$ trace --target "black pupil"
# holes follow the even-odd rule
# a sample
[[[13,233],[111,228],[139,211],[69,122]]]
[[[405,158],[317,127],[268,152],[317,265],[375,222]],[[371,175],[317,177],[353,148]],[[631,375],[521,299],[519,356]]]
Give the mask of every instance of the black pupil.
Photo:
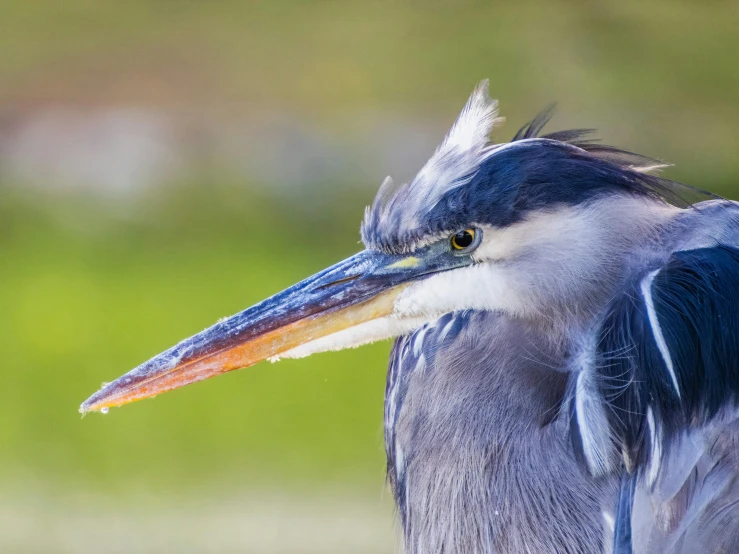
[[[473,237],[471,233],[467,231],[463,231],[456,234],[454,238],[455,245],[461,248],[465,248],[471,245],[473,241]]]

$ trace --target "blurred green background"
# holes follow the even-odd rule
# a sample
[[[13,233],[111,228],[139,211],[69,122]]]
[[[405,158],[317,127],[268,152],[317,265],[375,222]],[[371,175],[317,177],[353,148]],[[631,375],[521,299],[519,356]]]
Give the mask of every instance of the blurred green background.
[[[384,553],[396,551],[392,501],[384,486],[382,403],[388,344],[243,370],[122,409],[81,419],[76,408],[97,387],[185,337],[360,249],[358,227],[365,206],[386,173],[407,181],[433,150],[476,82],[487,77],[509,123],[494,137],[502,142],[551,100],[560,103],[552,128],[597,127],[605,141],[677,164],[666,175],[731,197],[739,191],[739,4],[733,1],[351,2],[144,0],[67,2],[5,0],[0,2],[0,328],[3,356],[0,391],[0,552],[127,552]]]

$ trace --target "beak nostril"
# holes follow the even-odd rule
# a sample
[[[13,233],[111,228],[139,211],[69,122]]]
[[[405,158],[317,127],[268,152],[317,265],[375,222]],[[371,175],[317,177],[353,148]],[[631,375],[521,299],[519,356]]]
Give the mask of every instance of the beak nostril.
[[[317,290],[321,290],[335,286],[341,284],[353,281],[360,278],[362,276],[358,274],[357,275],[353,275],[336,280],[329,283],[323,284],[318,287],[317,286]]]

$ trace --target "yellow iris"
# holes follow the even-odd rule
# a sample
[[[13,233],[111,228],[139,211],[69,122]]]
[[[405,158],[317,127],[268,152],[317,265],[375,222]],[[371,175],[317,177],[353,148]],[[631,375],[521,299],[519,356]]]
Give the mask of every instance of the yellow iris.
[[[472,244],[474,240],[475,236],[475,230],[470,228],[463,231],[457,233],[451,237],[451,243],[453,248],[457,250],[462,250],[466,248]]]

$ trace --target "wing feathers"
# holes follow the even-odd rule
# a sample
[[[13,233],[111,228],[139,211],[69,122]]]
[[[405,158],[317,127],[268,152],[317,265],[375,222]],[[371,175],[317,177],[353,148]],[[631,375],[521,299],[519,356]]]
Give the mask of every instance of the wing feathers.
[[[662,268],[639,277],[638,283],[614,300],[601,327],[596,364],[593,369],[597,375],[603,402],[609,407],[609,426],[620,450],[627,452],[631,462],[644,467],[656,453],[663,454],[669,447],[655,448],[652,439],[662,435],[665,442],[690,427],[699,427],[707,423],[724,407],[735,405],[739,389],[739,249],[722,245],[716,247],[676,252]]]
[[[658,269],[649,274],[641,281],[641,291],[644,301],[647,313],[648,321],[651,327],[652,334],[661,355],[674,387],[677,396],[680,397],[680,389],[675,372],[671,356],[663,335],[657,314],[655,309],[651,290],[654,278],[659,273]]]
[[[612,452],[622,452],[624,473],[616,520],[615,552],[632,552],[632,524],[640,529],[634,535],[633,551],[697,552],[696,547],[739,546],[739,425],[737,421],[739,389],[739,248],[721,244],[711,247],[675,252],[663,266],[635,276],[631,286],[611,302],[600,329],[593,363],[576,379],[598,384],[586,400],[575,397],[571,430],[574,446],[594,476],[600,474],[592,444],[598,444],[592,436],[596,432],[613,442]],[[605,429],[589,416],[599,395],[609,421]],[[634,485],[637,491],[638,507],[634,504]]]

